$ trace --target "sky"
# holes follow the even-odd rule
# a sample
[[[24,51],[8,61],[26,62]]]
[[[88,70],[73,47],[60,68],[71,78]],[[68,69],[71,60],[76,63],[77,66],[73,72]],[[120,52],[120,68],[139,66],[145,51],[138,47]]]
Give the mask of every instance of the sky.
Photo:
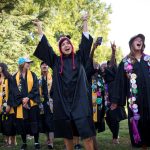
[[[110,16],[111,22],[110,27],[109,25],[111,31],[110,31],[108,39],[110,40],[108,41],[115,41],[116,45],[120,47],[121,47],[122,50],[124,55],[128,54],[129,52],[129,48],[128,43],[131,37],[140,33],[144,34],[146,38],[145,43],[146,44],[145,53],[150,54],[150,0],[102,0],[108,4],[111,4],[113,13]]]

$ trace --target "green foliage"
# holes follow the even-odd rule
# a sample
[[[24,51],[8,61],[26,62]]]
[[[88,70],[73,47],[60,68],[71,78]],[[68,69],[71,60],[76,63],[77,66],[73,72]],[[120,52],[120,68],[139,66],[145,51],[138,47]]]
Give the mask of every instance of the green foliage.
[[[40,70],[39,67],[40,61],[32,55],[38,43],[38,36],[36,33],[34,25],[32,24],[32,20],[36,18],[40,19],[43,23],[44,31],[48,38],[51,44],[55,51],[59,54],[57,44],[57,40],[60,34],[69,34],[72,38],[73,43],[78,50],[78,45],[81,39],[82,25],[81,12],[84,10],[89,12],[89,18],[88,23],[89,27],[89,31],[94,38],[99,36],[103,36],[103,45],[102,50],[98,50],[95,56],[98,61],[106,60],[111,54],[109,48],[105,44],[107,40],[109,30],[108,26],[110,23],[109,15],[111,12],[111,6],[107,6],[105,3],[100,0],[39,0],[11,0],[11,2],[8,0],[1,0],[0,3],[0,62],[6,62],[9,66],[11,73],[17,71],[17,61],[19,57],[29,55],[34,61],[33,65],[32,70],[39,74]],[[105,49],[105,55],[103,54]],[[32,38],[34,34],[34,39]]]
[[[100,48],[99,46],[95,52],[94,57],[96,61],[96,62],[103,63],[101,62],[106,62],[106,61],[111,59],[111,54],[112,52],[111,47],[105,46],[107,45],[102,45]],[[120,46],[118,49],[117,47],[116,56],[117,63],[119,63],[123,57],[123,56]]]

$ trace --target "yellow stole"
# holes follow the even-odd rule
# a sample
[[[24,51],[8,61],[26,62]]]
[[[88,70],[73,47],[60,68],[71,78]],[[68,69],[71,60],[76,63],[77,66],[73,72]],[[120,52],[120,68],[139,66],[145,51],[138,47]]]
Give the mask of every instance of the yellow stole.
[[[33,77],[31,71],[28,70],[27,73],[27,79],[28,93],[32,90],[33,84]],[[17,113],[16,118],[23,118],[23,106],[21,103],[17,108]],[[19,86],[20,82],[20,72],[17,72],[16,77],[17,86]],[[37,105],[37,103],[30,99],[30,106],[32,107],[36,105]]]
[[[52,77],[50,73],[48,73],[47,76],[47,84],[48,90],[48,94],[50,94],[50,92],[52,84]]]
[[[2,106],[2,102],[3,96],[2,97],[3,87],[5,87],[5,93],[6,97],[5,97],[7,102],[8,98],[8,91],[9,93],[8,84],[8,80],[9,79],[4,79],[3,78],[2,83],[0,86],[0,106]],[[13,114],[14,112],[14,110],[12,106],[9,113],[9,114]],[[5,82],[3,85],[4,80],[5,80]]]

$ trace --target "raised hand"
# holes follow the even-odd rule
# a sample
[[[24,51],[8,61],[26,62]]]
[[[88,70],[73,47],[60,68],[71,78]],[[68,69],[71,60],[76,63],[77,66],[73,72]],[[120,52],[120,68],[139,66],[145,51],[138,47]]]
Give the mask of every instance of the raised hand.
[[[93,50],[94,50],[99,46],[97,42],[97,40],[93,45]]]
[[[36,25],[38,32],[38,34],[42,35],[43,33],[42,26],[42,22],[40,20],[36,19],[31,22],[35,25]]]
[[[88,20],[88,16],[89,16],[87,12],[84,12],[83,16],[82,14],[82,19],[83,21],[87,21]]]
[[[116,52],[116,47],[115,40],[113,43],[111,42],[110,41],[112,52]]]
[[[88,19],[88,14],[89,13],[85,12],[82,14],[83,26],[83,32],[88,32],[88,25],[87,21]]]

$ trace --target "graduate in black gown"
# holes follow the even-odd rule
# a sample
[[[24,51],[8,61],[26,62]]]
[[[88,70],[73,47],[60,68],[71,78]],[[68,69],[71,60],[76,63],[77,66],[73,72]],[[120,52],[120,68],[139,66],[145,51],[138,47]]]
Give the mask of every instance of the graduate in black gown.
[[[114,83],[115,78],[117,71],[116,56],[115,58],[116,51],[116,47],[115,43],[111,43],[112,54],[111,55],[111,59],[107,61],[108,62],[102,65],[101,64],[102,75],[104,79],[105,83],[105,106],[106,118],[105,116],[106,122],[109,128],[112,133],[112,137],[113,141],[114,144],[118,144],[119,142],[118,136],[119,132],[119,122],[122,120],[126,119],[126,113],[124,107],[119,107],[115,110],[111,110],[110,105],[111,107],[111,101],[113,93],[113,89],[115,88]]]
[[[21,147],[21,150],[23,150],[27,149],[26,136],[27,134],[34,135],[35,149],[40,149],[39,141],[39,109],[38,105],[40,102],[40,96],[39,91],[38,80],[36,74],[30,71],[30,64],[32,61],[27,58],[23,57],[20,57],[18,61],[19,67],[19,71],[13,76],[15,93],[15,98],[14,105],[16,108],[15,113],[16,111],[16,118],[17,132],[20,136],[21,134],[22,141],[23,143]]]
[[[41,69],[41,77],[39,81],[40,92],[41,102],[39,106],[40,110],[40,119],[41,131],[39,132],[46,133],[47,137],[47,141],[48,149],[53,149],[54,132],[53,119],[53,100],[50,95],[51,94],[52,78],[52,77],[48,70],[48,65],[46,63],[42,62],[41,63],[40,67]]]
[[[81,43],[79,47],[79,51],[75,55],[73,46],[69,38],[63,37],[60,39],[59,44],[60,56],[57,56],[48,42],[46,37],[43,33],[41,23],[37,21],[32,22],[37,25],[39,34],[41,34],[42,38],[37,47],[34,55],[43,61],[52,68],[53,72],[53,79],[52,88],[53,92],[52,97],[54,101],[54,128],[55,126],[54,133],[55,137],[64,138],[67,150],[73,150],[73,131],[77,130],[76,131],[83,140],[84,145],[86,150],[93,150],[93,140],[89,137],[95,136],[95,131],[93,121],[91,115],[91,111],[88,94],[87,80],[85,71],[84,67],[89,56],[91,45],[93,40],[88,34],[86,38],[85,33],[82,36]],[[87,32],[87,16],[83,16],[83,22],[84,32]]]
[[[16,144],[15,137],[16,133],[15,122],[15,115],[13,105],[13,101],[14,97],[13,92],[13,84],[12,77],[8,71],[8,68],[6,64],[4,63],[0,63],[0,129],[5,138],[5,146],[11,146]]]
[[[95,126],[98,132],[102,132],[105,131],[105,122],[104,117],[106,112],[106,121],[113,135],[113,143],[117,144],[119,141],[118,142],[119,125],[119,121],[126,119],[126,115],[125,110],[123,107],[118,107],[117,111],[111,110],[110,105],[111,107],[111,101],[113,92],[115,76],[116,75],[117,67],[115,58],[115,54],[116,48],[115,43],[111,44],[112,52],[111,58],[109,62],[108,60],[107,63],[103,63],[101,66],[93,60],[94,51],[96,50],[97,46],[98,46],[96,42],[93,45],[93,46],[89,60],[86,67],[86,72],[89,83],[90,98],[93,104],[91,105],[93,110],[93,117],[95,124]],[[96,145],[97,145],[96,139],[94,138],[93,138],[95,142],[95,149],[97,149]]]
[[[150,146],[150,56],[144,54],[145,43],[145,36],[142,34],[138,34],[130,39],[129,44],[130,49],[130,53],[122,60],[119,66],[115,81],[115,85],[114,92],[112,100],[113,104],[111,106],[112,109],[115,109],[119,106],[125,106],[127,100],[128,112],[128,120],[129,130],[131,141],[132,146],[137,147],[141,147],[141,146],[145,147]]]

